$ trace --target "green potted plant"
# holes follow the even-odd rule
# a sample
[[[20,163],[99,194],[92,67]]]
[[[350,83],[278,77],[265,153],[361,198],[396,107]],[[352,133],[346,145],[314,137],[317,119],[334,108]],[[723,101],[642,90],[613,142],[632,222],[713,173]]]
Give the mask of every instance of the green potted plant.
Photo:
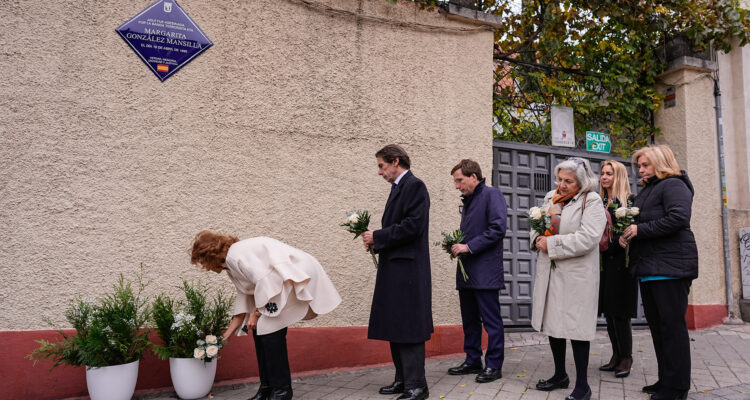
[[[233,297],[228,297],[219,291],[209,300],[208,289],[200,283],[192,284],[183,280],[182,291],[186,299],[178,301],[164,295],[157,296],[153,303],[152,318],[162,344],[152,344],[153,354],[162,359],[169,359],[172,382],[178,396],[183,399],[194,399],[206,396],[210,392],[215,376],[219,349],[224,345],[222,334],[230,322],[230,311],[233,304]]]
[[[76,335],[68,336],[60,329],[61,340],[53,343],[45,340],[36,341],[40,346],[25,357],[36,363],[40,360],[52,360],[53,368],[60,365],[85,366],[87,387],[91,400],[108,399],[106,400],[130,399],[135,391],[139,361],[143,352],[149,347],[148,332],[144,327],[150,316],[150,305],[141,295],[146,285],[139,273],[134,290],[132,283],[125,280],[122,273],[112,292],[97,300],[81,297],[75,298],[65,312],[66,319],[76,331]],[[45,319],[50,325],[54,326],[49,319]]]

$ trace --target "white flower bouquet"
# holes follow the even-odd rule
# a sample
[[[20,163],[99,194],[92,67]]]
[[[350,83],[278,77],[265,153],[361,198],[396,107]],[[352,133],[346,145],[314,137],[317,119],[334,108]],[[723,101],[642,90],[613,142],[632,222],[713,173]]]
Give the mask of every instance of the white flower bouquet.
[[[234,298],[225,296],[222,292],[218,292],[212,299],[208,299],[208,289],[200,283],[194,284],[184,281],[182,287],[185,297],[185,301],[176,301],[164,295],[157,296],[153,305],[153,320],[162,344],[152,344],[152,349],[155,355],[162,359],[171,358],[196,358],[209,362],[218,357],[218,350],[223,346],[222,333],[228,327],[230,320],[230,313]]]
[[[527,213],[526,217],[529,222],[531,228],[541,236],[551,236],[555,234],[555,229],[552,223],[550,213],[539,207],[531,207]],[[556,267],[554,260],[550,260],[551,269],[555,269]]]
[[[622,234],[627,227],[636,223],[636,217],[639,215],[640,211],[638,207],[633,207],[629,200],[626,207],[620,207],[615,209],[615,220],[612,225],[612,231],[618,234]],[[629,268],[629,243],[625,248],[626,257],[625,258],[625,267]],[[612,209],[617,205],[613,203],[609,205]]]
[[[218,357],[218,351],[223,345],[222,341],[217,336],[213,335],[207,335],[204,339],[200,339],[195,342],[197,346],[193,351],[193,358],[200,359],[209,362],[213,359]]]
[[[354,241],[363,233],[369,230],[370,214],[368,210],[354,210],[354,211],[347,213],[347,221],[339,225],[345,227],[347,231],[355,235],[353,239]],[[374,252],[371,248],[370,252],[375,268],[378,268],[378,262]]]

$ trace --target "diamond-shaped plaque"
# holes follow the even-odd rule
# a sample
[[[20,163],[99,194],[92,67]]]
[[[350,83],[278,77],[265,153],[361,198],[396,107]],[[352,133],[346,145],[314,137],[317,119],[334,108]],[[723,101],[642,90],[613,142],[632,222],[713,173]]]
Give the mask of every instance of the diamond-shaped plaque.
[[[213,45],[211,41],[175,0],[158,0],[135,16],[120,26],[116,30],[142,60],[160,80],[164,81],[200,54]]]

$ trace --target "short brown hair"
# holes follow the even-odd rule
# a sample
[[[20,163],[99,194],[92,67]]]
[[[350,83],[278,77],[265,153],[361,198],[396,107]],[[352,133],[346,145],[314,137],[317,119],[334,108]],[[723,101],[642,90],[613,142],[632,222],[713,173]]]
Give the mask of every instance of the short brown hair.
[[[408,155],[404,149],[400,146],[395,144],[389,144],[384,147],[377,152],[375,156],[383,159],[386,163],[391,163],[397,159],[399,160],[399,165],[406,169],[410,169],[410,160]]]
[[[200,264],[203,269],[217,272],[221,271],[221,267],[225,260],[229,247],[233,244],[239,241],[238,237],[218,234],[205,230],[198,233],[195,237],[191,253],[191,264]]]
[[[473,174],[475,174],[478,180],[482,180],[482,174],[481,169],[478,163],[471,159],[462,159],[451,171],[451,176],[456,171],[460,169],[462,174],[467,177],[469,177]]]

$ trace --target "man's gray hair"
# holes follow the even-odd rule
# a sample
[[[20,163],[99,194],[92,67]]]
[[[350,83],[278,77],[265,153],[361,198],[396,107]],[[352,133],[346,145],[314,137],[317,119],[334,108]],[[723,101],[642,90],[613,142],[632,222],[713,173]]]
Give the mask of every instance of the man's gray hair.
[[[555,177],[557,177],[560,170],[570,171],[574,173],[580,186],[580,193],[586,193],[595,190],[599,182],[597,176],[593,171],[588,160],[580,157],[573,157],[559,163],[554,170]]]

